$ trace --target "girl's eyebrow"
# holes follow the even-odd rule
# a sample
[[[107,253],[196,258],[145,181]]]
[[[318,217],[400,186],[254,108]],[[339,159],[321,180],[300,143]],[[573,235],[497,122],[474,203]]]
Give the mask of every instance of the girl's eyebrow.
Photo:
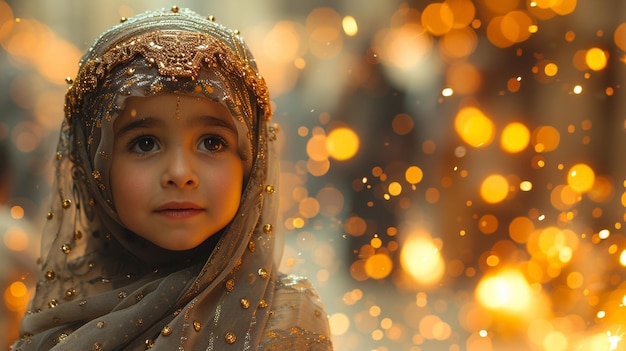
[[[115,131],[114,136],[118,137],[130,132],[133,130],[137,129],[153,127],[162,123],[159,119],[148,117],[137,119],[123,125]]]
[[[229,123],[221,118],[210,115],[203,115],[192,118],[191,123],[195,123],[199,125],[208,125],[210,126],[215,125],[224,127],[232,131],[237,132],[237,130],[234,123]]]
[[[156,127],[165,123],[158,118],[150,117],[142,117],[142,118],[133,120],[123,125],[115,131],[114,136],[119,137],[132,131],[138,129]],[[233,132],[238,133],[234,123],[229,123],[221,118],[209,115],[200,115],[191,119],[190,123],[193,125],[216,126],[224,127]]]

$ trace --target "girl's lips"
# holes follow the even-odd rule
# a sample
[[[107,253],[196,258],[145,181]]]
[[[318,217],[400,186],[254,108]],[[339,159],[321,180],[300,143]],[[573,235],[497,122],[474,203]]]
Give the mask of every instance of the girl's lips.
[[[199,214],[204,211],[201,209],[168,209],[166,210],[162,210],[156,211],[157,214],[164,217],[172,219],[183,219],[190,218]]]
[[[158,207],[154,212],[159,215],[167,218],[174,219],[184,219],[192,217],[197,215],[204,211],[202,207],[194,203],[190,202],[170,202],[165,204]]]

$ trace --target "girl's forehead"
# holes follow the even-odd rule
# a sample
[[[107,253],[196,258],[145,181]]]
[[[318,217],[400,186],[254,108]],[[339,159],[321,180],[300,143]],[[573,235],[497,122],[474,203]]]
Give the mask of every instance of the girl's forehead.
[[[122,110],[127,110],[131,109],[138,112],[155,113],[166,113],[174,111],[188,110],[200,113],[214,113],[227,114],[232,117],[230,111],[223,103],[214,101],[205,97],[192,95],[173,93],[162,93],[162,94],[147,96],[136,96],[128,97]]]
[[[122,110],[119,117],[115,122],[115,129],[118,130],[121,125],[134,121],[148,119],[178,122],[197,125],[202,124],[218,124],[236,130],[234,118],[229,109],[222,103],[213,101],[207,98],[182,94],[165,93],[157,95],[145,97],[129,97],[126,102],[125,106]]]

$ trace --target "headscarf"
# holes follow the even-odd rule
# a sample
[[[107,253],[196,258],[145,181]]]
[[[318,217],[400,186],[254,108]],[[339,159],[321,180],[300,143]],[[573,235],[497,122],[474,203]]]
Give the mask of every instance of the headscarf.
[[[238,33],[186,9],[174,7],[145,13],[124,21],[104,33],[81,59],[78,73],[66,93],[65,116],[57,148],[54,192],[43,235],[40,279],[30,307],[22,322],[22,337],[13,347],[17,350],[44,349],[141,350],[152,348],[162,350],[279,350],[330,349],[326,316],[315,292],[306,280],[283,276],[277,272],[277,183],[279,175],[275,146],[276,128],[272,125],[269,95],[265,81],[258,71],[254,58]],[[113,124],[123,108],[126,98],[151,96],[166,92],[203,97],[224,104],[233,116],[238,132],[238,150],[244,164],[244,187],[238,212],[228,226],[195,249],[179,252],[162,249],[129,231],[121,222],[113,204],[109,180],[113,142]]]

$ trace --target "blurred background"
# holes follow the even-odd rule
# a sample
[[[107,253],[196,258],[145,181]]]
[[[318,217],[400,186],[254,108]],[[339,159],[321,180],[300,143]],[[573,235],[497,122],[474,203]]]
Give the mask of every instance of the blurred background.
[[[153,8],[188,7],[242,32],[270,86],[276,121],[281,127],[282,164],[281,195],[285,245],[282,271],[310,277],[327,307],[336,350],[419,351],[626,350],[626,240],[624,236],[626,216],[626,2],[619,0],[455,0],[435,1],[285,0],[227,1],[54,0],[0,1],[0,273],[2,348],[18,335],[18,324],[33,290],[39,238],[51,188],[51,162],[63,113],[65,77],[75,77],[78,59],[100,33],[125,18]]]

